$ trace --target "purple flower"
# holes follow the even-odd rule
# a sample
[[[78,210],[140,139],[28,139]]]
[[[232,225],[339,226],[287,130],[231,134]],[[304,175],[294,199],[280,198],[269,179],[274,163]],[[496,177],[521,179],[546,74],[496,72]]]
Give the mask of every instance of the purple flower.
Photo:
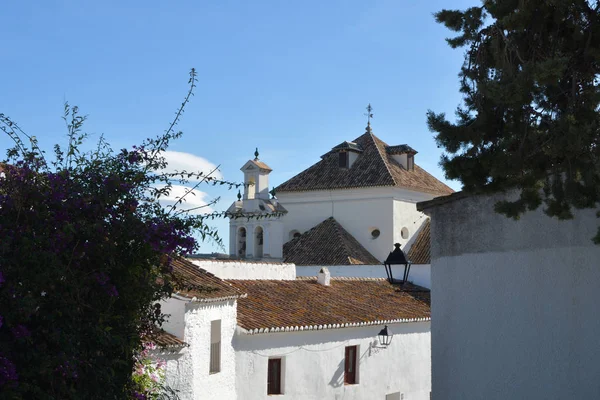
[[[18,376],[15,365],[11,361],[4,357],[0,355],[0,386],[1,386],[9,382],[18,380]]]
[[[103,286],[108,283],[109,279],[109,278],[104,272],[100,272],[93,275],[98,283]]]
[[[5,279],[3,275],[2,271],[0,271],[0,288],[5,281]]]
[[[107,294],[112,297],[118,297],[119,295],[119,294],[115,286],[114,285],[110,285],[106,290]]]
[[[135,391],[133,394],[134,398],[137,400],[146,400],[147,398],[145,394]]]
[[[16,339],[23,338],[31,336],[31,333],[28,328],[21,324],[20,324],[15,327],[11,328],[11,331],[13,335]]]

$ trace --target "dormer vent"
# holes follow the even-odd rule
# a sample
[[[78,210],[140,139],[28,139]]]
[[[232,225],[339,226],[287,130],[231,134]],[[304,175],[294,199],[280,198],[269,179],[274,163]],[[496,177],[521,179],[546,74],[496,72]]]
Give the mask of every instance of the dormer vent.
[[[317,279],[317,283],[324,286],[330,286],[331,275],[327,267],[323,267],[319,272]]]
[[[362,148],[354,142],[345,141],[338,145],[332,148],[332,152],[338,153],[338,166],[341,168],[350,168],[359,156],[359,154],[363,152]]]
[[[406,144],[402,144],[404,145],[388,146],[387,145],[386,150],[387,154],[391,155],[393,159],[401,165],[405,169],[409,171],[414,171],[414,156],[418,152]]]

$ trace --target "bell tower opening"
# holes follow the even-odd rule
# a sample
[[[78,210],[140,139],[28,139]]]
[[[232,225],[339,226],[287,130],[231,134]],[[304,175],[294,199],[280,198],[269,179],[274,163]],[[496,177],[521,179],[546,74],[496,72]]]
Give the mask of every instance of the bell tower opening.
[[[262,227],[258,226],[255,230],[254,247],[254,257],[257,258],[262,258],[263,256],[264,240],[264,232]]]
[[[237,232],[237,236],[236,240],[237,246],[237,256],[241,258],[245,258],[246,256],[246,239],[247,233],[245,227],[240,227]]]

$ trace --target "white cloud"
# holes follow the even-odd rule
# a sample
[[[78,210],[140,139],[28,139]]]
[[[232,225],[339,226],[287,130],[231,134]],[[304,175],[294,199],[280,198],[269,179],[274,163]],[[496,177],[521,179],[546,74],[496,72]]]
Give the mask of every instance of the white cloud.
[[[185,171],[190,172],[202,172],[206,175],[216,168],[216,165],[204,158],[189,153],[174,151],[166,151],[161,154],[166,160],[168,164],[164,171],[165,172]],[[223,179],[222,173],[217,169],[211,176],[217,179]]]
[[[186,195],[182,203],[177,204],[177,208],[176,211],[190,209],[203,206],[203,207],[190,212],[190,214],[198,214],[211,213],[215,210],[211,207],[206,206],[210,201],[209,195],[206,193],[196,189],[195,189]],[[160,203],[165,207],[175,204],[190,188],[182,185],[173,185],[169,195],[160,198]]]

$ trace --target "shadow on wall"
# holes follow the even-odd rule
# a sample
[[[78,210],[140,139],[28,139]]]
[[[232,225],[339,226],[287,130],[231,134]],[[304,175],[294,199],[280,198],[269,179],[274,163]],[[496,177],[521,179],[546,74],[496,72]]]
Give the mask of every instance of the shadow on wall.
[[[329,385],[335,388],[342,387],[344,384],[345,364],[345,360],[343,357],[340,362],[329,383]],[[369,357],[379,352],[376,346],[376,341],[372,341],[374,342],[369,343],[368,348],[360,356],[358,360],[358,364],[359,368],[357,371],[360,376],[360,367],[361,363],[365,357]],[[375,349],[375,352],[372,352],[372,349]]]
[[[343,358],[340,362],[329,383],[329,385],[335,388],[337,388],[343,385],[344,383],[344,377],[345,361]]]

